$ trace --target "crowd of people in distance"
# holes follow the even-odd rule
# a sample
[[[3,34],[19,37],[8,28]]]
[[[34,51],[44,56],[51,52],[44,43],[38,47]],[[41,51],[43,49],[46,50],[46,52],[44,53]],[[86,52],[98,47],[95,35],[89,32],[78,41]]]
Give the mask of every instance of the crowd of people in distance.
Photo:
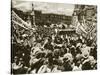
[[[15,30],[14,30],[12,38],[13,42],[12,40],[12,67],[11,65],[12,73],[15,74],[27,74],[42,73],[57,72],[74,71],[90,70],[94,70],[97,69],[97,44],[94,42],[92,37],[88,38],[88,39],[83,37],[80,35],[75,36],[75,34],[61,34],[61,35],[57,33],[53,34],[49,36],[45,36],[41,33],[42,34],[38,34],[37,32],[32,33],[34,34],[27,35],[24,30],[22,30],[20,31],[22,32],[17,33],[19,31]],[[16,39],[15,37],[18,37],[16,41]],[[19,33],[20,33],[20,37],[19,34]]]

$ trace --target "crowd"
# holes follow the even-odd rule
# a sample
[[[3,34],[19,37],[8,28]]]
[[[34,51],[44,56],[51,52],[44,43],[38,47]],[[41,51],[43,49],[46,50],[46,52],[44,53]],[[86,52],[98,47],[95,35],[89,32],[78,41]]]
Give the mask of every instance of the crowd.
[[[27,73],[31,74],[38,73],[58,72],[71,71],[91,70],[93,70],[97,69],[97,47],[96,43],[93,42],[93,38],[92,37],[88,38],[88,39],[81,36],[81,35],[69,34],[60,34],[55,31],[57,33],[54,33],[49,36],[45,36],[41,33],[40,35],[38,32],[32,32],[27,34],[25,31],[26,30],[21,30],[21,32],[19,32],[16,30],[13,31],[12,40],[12,63],[11,70],[12,68],[12,73],[17,74],[23,74]],[[49,34],[48,32],[47,34]],[[17,37],[17,41],[16,39]]]

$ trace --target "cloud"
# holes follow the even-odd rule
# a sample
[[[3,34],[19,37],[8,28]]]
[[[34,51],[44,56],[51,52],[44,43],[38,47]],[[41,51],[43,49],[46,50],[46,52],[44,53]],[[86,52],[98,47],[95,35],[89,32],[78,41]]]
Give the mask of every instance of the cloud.
[[[12,3],[13,7],[14,7],[21,10],[25,12],[31,10],[32,10],[32,2],[34,5],[34,9],[36,10],[40,10],[44,13],[49,13],[62,14],[71,16],[73,12],[74,8],[74,5],[70,4],[66,4],[62,3],[64,4],[60,3],[52,3],[44,2],[40,2],[32,1],[34,2],[30,1],[22,1],[16,0],[12,0]]]

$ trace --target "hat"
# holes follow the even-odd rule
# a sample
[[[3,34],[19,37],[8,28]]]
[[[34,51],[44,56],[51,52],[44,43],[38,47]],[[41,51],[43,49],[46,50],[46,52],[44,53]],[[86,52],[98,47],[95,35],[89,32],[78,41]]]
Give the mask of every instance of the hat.
[[[80,47],[81,45],[81,43],[77,43],[76,47]]]
[[[82,55],[81,54],[77,54],[76,56],[76,60],[80,60],[82,57]]]
[[[82,44],[84,45],[81,47],[85,48],[86,46],[86,44]]]
[[[23,34],[22,37],[27,37],[28,35],[27,34]]]
[[[93,56],[89,56],[89,60],[91,61],[95,59],[94,58]]]
[[[64,59],[72,61],[73,59],[72,54],[70,53],[66,53],[63,58],[64,61]]]
[[[89,56],[90,63],[95,64],[96,62],[96,61],[93,56]]]
[[[17,59],[19,57],[16,56],[13,58]]]
[[[21,61],[24,59],[22,58],[18,59]]]

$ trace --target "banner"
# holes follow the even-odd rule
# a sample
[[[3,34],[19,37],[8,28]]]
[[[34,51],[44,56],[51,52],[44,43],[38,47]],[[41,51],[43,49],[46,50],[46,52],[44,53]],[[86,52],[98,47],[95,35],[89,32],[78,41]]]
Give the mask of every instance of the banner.
[[[24,28],[30,28],[30,26],[27,22],[23,21],[12,9],[12,22],[13,22],[20,26]]]

